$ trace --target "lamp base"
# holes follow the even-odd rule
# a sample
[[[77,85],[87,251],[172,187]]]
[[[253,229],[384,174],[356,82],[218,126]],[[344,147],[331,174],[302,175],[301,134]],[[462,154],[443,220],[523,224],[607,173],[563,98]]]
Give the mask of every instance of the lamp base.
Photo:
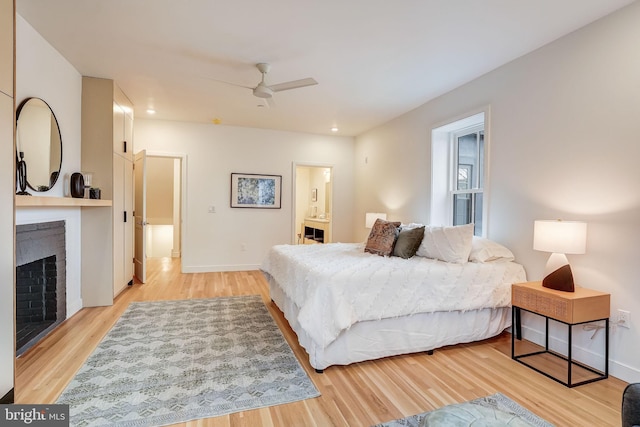
[[[551,289],[568,292],[574,292],[574,282],[572,272],[566,255],[562,253],[552,253],[547,262],[544,273],[545,275],[541,286]]]
[[[551,289],[567,292],[574,292],[575,290],[574,282],[571,269],[568,263],[545,276],[542,282],[542,286]]]

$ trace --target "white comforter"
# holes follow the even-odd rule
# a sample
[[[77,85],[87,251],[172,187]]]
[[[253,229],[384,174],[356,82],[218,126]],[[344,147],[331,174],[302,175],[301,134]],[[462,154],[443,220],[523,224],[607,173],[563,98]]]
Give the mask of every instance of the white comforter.
[[[298,320],[301,326],[318,345],[326,346],[336,339],[341,332],[357,322],[427,312],[468,310],[509,306],[511,284],[526,281],[524,268],[520,264],[508,262],[454,264],[416,256],[410,259],[395,257],[383,257],[363,252],[364,244],[331,243],[314,245],[280,245],[272,247],[260,269],[275,279],[289,298],[293,300],[300,309]]]

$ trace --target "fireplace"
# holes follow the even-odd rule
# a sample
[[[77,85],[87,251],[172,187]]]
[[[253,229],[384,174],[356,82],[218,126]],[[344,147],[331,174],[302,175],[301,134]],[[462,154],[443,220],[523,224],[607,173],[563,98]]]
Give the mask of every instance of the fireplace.
[[[22,354],[45,336],[59,324],[66,319],[66,268],[65,221],[55,221],[34,224],[20,225],[16,226],[16,356]]]

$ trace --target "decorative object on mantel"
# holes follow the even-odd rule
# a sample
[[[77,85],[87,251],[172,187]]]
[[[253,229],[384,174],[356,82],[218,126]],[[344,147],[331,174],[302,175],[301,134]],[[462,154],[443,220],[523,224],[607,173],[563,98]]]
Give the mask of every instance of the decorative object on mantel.
[[[24,160],[24,152],[20,151],[19,155],[21,159],[17,163],[17,168],[16,168],[18,184],[20,190],[15,194],[20,195],[31,196],[31,194],[26,191],[27,181],[27,168],[26,163]]]
[[[91,198],[91,193],[90,191],[92,187],[93,183],[93,174],[92,172],[88,172],[82,171],[81,173],[83,177],[84,181],[84,185],[85,193],[83,197],[87,198]]]
[[[231,208],[260,208],[277,209],[281,208],[281,185],[282,175],[277,175],[231,173]]]
[[[100,188],[90,188],[89,191],[89,198],[92,199],[101,199],[101,192]]]
[[[566,254],[584,254],[586,249],[586,236],[587,226],[586,222],[554,220],[535,220],[534,225],[534,237],[533,250],[552,252],[546,264],[542,286],[559,291],[574,292],[575,287],[572,272]]]
[[[84,198],[85,187],[83,175],[78,172],[76,172],[71,175],[70,182],[70,193],[73,198]]]

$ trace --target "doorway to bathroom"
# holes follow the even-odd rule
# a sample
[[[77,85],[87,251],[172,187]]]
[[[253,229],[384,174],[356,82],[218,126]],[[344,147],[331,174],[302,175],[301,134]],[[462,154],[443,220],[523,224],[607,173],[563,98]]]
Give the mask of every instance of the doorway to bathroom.
[[[317,164],[294,163],[294,182],[293,225],[293,244],[308,244],[327,243],[331,242],[332,216],[332,203],[333,168],[331,165]]]

